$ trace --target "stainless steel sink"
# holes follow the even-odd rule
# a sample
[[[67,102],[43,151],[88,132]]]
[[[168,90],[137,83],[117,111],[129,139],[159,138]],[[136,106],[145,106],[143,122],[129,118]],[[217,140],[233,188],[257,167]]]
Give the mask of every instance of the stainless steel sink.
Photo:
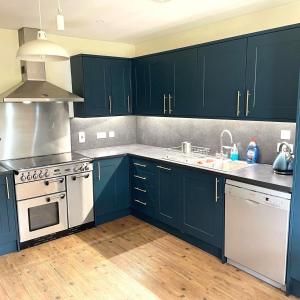
[[[209,168],[222,171],[232,171],[237,170],[248,167],[249,165],[244,161],[233,161],[229,159],[223,159],[211,157],[207,158],[201,159],[196,163],[200,166],[202,166],[206,168]]]
[[[180,163],[185,164],[191,165],[197,167],[201,167],[206,168],[223,171],[232,171],[237,170],[248,167],[249,165],[244,161],[233,161],[229,159],[222,159],[217,157],[211,156],[202,156],[190,154],[189,155],[181,153],[169,153],[162,158],[164,159]]]

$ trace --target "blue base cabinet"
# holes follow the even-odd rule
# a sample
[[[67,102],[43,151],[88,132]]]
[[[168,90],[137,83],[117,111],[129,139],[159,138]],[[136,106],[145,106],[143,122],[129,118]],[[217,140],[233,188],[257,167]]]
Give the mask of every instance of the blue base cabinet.
[[[181,196],[180,198],[181,190],[181,177],[180,170],[172,165],[164,163],[160,163],[156,165],[158,182],[157,183],[157,192],[158,190],[157,201],[156,216],[159,221],[175,228],[180,229],[180,204]]]
[[[6,254],[10,252],[16,251],[18,248],[18,231],[17,226],[16,203],[13,175],[4,175],[0,177],[0,255]]]
[[[94,199],[95,221],[96,225],[121,217],[130,214],[130,203],[129,180],[129,161],[128,157],[119,157],[117,158],[98,160],[94,161],[94,181]]]
[[[138,158],[132,157],[130,159],[131,193],[131,198],[132,209],[137,212],[142,214],[153,218],[155,215],[155,209],[157,205],[157,180],[155,166],[153,162],[146,160]]]
[[[196,170],[183,170],[183,177],[182,219],[182,231],[192,236],[219,248],[223,248],[224,224],[224,179],[221,177],[217,177],[213,174],[203,172]]]

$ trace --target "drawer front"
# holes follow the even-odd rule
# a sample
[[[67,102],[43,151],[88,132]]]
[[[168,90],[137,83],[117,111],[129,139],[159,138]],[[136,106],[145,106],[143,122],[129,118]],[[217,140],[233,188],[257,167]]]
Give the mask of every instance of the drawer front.
[[[144,214],[149,216],[154,217],[154,209],[153,200],[150,194],[151,193],[146,192],[146,193],[139,190],[133,188],[132,195],[132,208]]]
[[[154,163],[150,162],[151,161],[141,159],[133,158],[131,160],[131,166],[134,172],[134,173],[138,174],[140,172],[150,172],[154,173],[155,167]]]
[[[131,179],[131,183],[133,187],[135,186],[140,187],[146,189],[153,188],[155,184],[155,177],[153,174],[149,173],[148,174],[142,173],[144,174],[132,174]]]

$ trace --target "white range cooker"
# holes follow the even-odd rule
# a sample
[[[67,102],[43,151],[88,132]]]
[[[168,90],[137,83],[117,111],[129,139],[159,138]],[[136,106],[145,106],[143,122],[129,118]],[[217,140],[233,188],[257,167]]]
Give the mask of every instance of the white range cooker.
[[[94,226],[93,193],[93,165],[90,159],[78,153],[66,153],[28,158],[2,161],[1,163],[7,168],[15,170],[15,185],[21,250],[28,247]]]

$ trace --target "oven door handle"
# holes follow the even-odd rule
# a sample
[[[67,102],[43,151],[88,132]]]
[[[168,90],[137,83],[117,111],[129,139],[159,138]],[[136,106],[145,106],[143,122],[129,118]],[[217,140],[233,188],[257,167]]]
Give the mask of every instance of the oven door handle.
[[[86,179],[89,178],[90,174],[83,174],[85,175],[73,176],[72,175],[72,180],[75,181],[76,181],[77,178],[82,178],[82,177]]]
[[[59,179],[55,179],[45,180],[44,183],[46,186],[49,186],[50,183],[56,182],[63,183],[64,182],[64,178],[57,178]]]
[[[61,195],[49,197],[46,198],[46,202],[50,202],[51,200],[60,199],[64,199],[66,195],[65,194],[61,194]]]

